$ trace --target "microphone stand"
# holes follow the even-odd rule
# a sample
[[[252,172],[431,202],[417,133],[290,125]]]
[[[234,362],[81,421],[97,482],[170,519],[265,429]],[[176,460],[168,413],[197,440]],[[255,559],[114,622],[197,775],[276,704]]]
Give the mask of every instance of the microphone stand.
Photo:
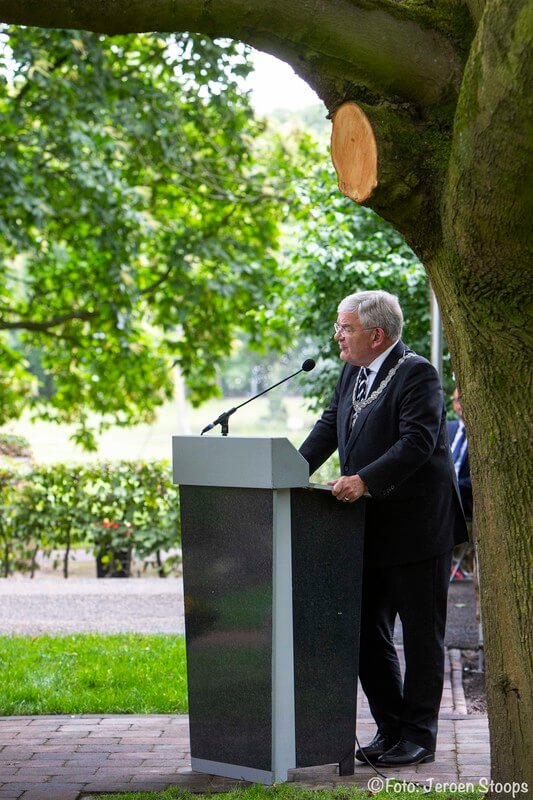
[[[204,428],[201,433],[202,435],[219,424],[221,425],[221,436],[227,436],[229,432],[229,417],[233,415],[237,410],[261,396],[304,371],[309,371],[302,368],[283,379],[235,407],[233,407],[219,415],[219,416],[215,421]]]

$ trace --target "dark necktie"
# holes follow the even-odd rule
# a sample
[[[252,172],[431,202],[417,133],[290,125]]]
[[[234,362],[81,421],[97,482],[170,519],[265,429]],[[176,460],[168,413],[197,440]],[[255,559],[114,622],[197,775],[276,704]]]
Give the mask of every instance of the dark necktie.
[[[357,384],[355,399],[357,403],[358,402],[364,399],[366,395],[367,389],[367,383],[369,372],[368,368],[362,367],[360,370],[358,377]]]
[[[356,385],[355,396],[355,402],[359,402],[365,398],[367,390],[367,382],[369,371],[367,367],[362,367],[359,372]],[[354,410],[351,416],[350,421],[349,432],[353,427],[358,414]]]

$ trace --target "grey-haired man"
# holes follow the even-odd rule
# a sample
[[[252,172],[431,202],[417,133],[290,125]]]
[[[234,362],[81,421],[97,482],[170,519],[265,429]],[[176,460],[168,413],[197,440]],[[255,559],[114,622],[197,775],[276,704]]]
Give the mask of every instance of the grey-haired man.
[[[397,298],[384,291],[353,293],[339,303],[335,333],[344,365],[331,402],[299,450],[314,472],[338,447],[342,474],[332,485],[332,493],[341,502],[353,503],[366,498],[359,676],[378,729],[372,742],[355,753],[360,762],[366,759],[388,768],[434,761],[444,671],[444,639],[447,597],[452,547],[468,539],[449,448],[442,389],[437,372],[427,360],[409,350],[400,339],[404,318]],[[393,640],[394,621],[398,614],[402,623],[406,670],[403,680]]]

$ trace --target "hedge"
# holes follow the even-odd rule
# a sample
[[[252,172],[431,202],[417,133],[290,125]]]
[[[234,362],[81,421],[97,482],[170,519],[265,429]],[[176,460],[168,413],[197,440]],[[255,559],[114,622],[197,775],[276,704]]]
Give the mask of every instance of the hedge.
[[[64,550],[62,568],[64,577],[68,577],[70,556],[74,547],[90,547],[97,558],[102,575],[130,574],[132,553],[145,562],[156,560],[160,576],[168,575],[180,560],[174,555],[163,559],[163,552],[178,548],[180,541],[178,487],[171,483],[169,466],[164,462],[124,462],[92,463],[84,466],[59,464],[48,466],[34,466],[26,469],[0,468],[0,571],[4,578],[18,571],[34,574],[40,552],[48,555],[54,550]]]

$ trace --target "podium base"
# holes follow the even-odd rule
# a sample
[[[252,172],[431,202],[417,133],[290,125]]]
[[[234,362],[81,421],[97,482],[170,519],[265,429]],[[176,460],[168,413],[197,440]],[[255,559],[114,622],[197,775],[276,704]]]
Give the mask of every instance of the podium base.
[[[191,767],[193,771],[224,777],[256,783],[271,785],[277,782],[283,782],[287,780],[287,774],[280,776],[275,776],[274,772],[236,765],[196,758],[191,758]]]

